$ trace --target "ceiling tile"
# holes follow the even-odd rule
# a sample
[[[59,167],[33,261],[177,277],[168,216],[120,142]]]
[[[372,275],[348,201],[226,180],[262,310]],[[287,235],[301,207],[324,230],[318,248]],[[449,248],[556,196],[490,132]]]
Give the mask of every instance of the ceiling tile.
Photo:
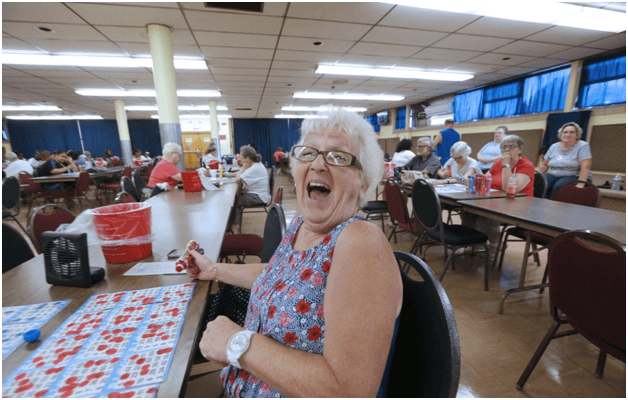
[[[237,68],[215,67],[212,66],[211,69],[212,74],[225,75],[246,75],[267,76],[268,74],[268,69],[243,68]],[[250,66],[242,63],[240,64],[242,67],[246,66]]]
[[[479,56],[482,52],[475,51],[453,50],[430,47],[431,48],[426,48],[420,51],[416,54],[412,56],[412,58],[425,59],[429,60],[450,61],[466,61],[474,57]]]
[[[446,33],[400,28],[386,27],[376,26],[362,39],[362,42],[369,42],[386,43],[415,46],[428,46],[447,36]]]
[[[541,42],[569,45],[577,46],[580,45],[612,36],[613,33],[580,29],[569,27],[559,26],[555,26],[526,38],[526,40]]]
[[[150,57],[151,52],[149,43],[132,43],[116,42],[120,47],[131,56],[146,56]],[[198,59],[205,58],[201,52],[196,45],[173,45],[173,53],[174,57],[200,58]]]
[[[249,75],[247,76],[214,74],[214,78],[217,84],[219,85],[224,82],[237,81],[266,82],[266,76],[256,76],[258,75],[253,76]]]
[[[479,51],[490,51],[510,43],[512,40],[508,39],[469,35],[455,34],[451,34],[445,38],[435,43],[434,42],[434,47],[442,48],[466,50]]]
[[[22,22],[2,22],[2,31],[11,35],[24,39],[35,39],[72,40],[79,38],[82,40],[107,41],[108,39],[92,27],[87,25],[76,25],[62,24]],[[51,32],[44,32],[37,29],[39,27],[45,27],[53,30]]]
[[[305,18],[321,20],[373,24],[377,23],[388,11],[394,7],[390,4],[370,2],[331,2],[325,3],[322,7],[320,2],[292,2],[288,11],[287,17]]]
[[[403,59],[399,57],[381,57],[361,55],[347,54],[340,59],[340,64],[348,64],[368,66],[386,67],[390,67],[402,61]]]
[[[604,52],[603,50],[595,49],[580,47],[575,47],[568,50],[548,55],[548,57],[555,58],[565,59],[570,60],[574,60],[588,57]]]
[[[458,71],[464,71],[472,73],[487,72],[494,72],[504,68],[503,66],[493,65],[481,64],[466,62],[465,63],[461,63],[454,66],[450,69]]]
[[[535,69],[536,68],[516,67],[511,67],[499,71],[500,74],[515,75],[519,75],[528,74],[534,71]]]
[[[371,27],[370,25],[334,22],[287,18],[284,23],[281,35],[297,37],[324,38],[345,38],[349,40],[359,40]]]
[[[215,12],[222,13],[227,13],[247,15],[260,15],[260,13],[254,12],[249,12],[221,9],[213,7],[211,8],[205,7],[205,3],[201,2],[181,2],[180,4],[184,9],[193,10],[199,10]],[[284,2],[264,2],[263,5],[263,10],[262,15],[278,16],[282,16],[285,14],[288,3]]]
[[[46,54],[46,52],[30,44],[18,39],[10,38],[2,37],[2,48],[3,52],[8,53],[19,53],[40,54]]]
[[[378,24],[381,26],[387,26],[413,28],[420,28],[426,30],[430,30],[444,32],[454,32],[473,21],[479,17],[472,15],[425,9],[420,9],[415,7],[403,6],[397,6]]]
[[[316,63],[310,62],[303,62],[281,61],[273,61],[272,67],[278,69],[306,70],[313,70],[317,67]]]
[[[354,41],[336,40],[317,38],[301,38],[281,36],[277,47],[279,49],[292,50],[337,53],[346,53],[356,42]],[[322,42],[322,45],[317,46],[313,44],[315,42]]]
[[[253,60],[231,59],[211,59],[208,63],[210,67],[223,67],[246,68],[266,69],[270,68],[271,61],[267,60]]]
[[[626,46],[626,32],[621,33],[617,34],[608,38],[592,42],[586,44],[587,47],[597,48],[611,50],[618,49]]]
[[[191,29],[195,31],[206,31],[259,34],[266,34],[275,35],[280,34],[283,18],[258,15],[232,14],[186,10],[184,12]]]
[[[223,47],[236,47],[251,48],[274,49],[277,42],[278,37],[271,35],[257,35],[247,34],[225,33],[195,31],[194,34],[198,42],[199,46],[214,46],[219,45]]]
[[[65,3],[55,2],[2,2],[2,21],[22,21],[43,22],[58,23],[85,24],[85,22],[67,7]]]
[[[397,67],[413,68],[428,69],[445,69],[453,66],[457,63],[454,61],[446,61],[430,60],[416,59],[412,58],[410,59],[406,59],[394,65]]]
[[[538,58],[528,62],[521,63],[519,66],[531,67],[536,68],[540,68],[542,69],[560,65],[561,64],[568,63],[569,61],[565,59],[564,60],[556,59],[542,58]]]
[[[215,58],[249,59],[266,60],[272,60],[274,50],[270,49],[239,48],[228,47],[201,46],[201,50],[210,61]]]
[[[468,61],[474,63],[493,64],[509,66],[510,65],[517,65],[521,63],[530,61],[535,59],[535,57],[531,57],[514,55],[491,53],[485,53]]]
[[[527,55],[525,56],[542,57],[546,56],[569,49],[570,46],[555,44],[550,44],[535,42],[519,40],[499,48],[494,52],[506,54]]]
[[[106,5],[95,3],[64,3],[89,23],[93,25],[114,26],[128,26],[143,27],[149,24],[162,24],[175,29],[187,29],[187,24],[180,11],[165,8],[147,7],[138,7],[119,4],[115,5]]]
[[[333,63],[339,60],[342,56],[342,54],[334,53],[311,52],[299,51],[281,50],[277,50],[274,58],[275,60],[300,61],[305,61],[319,63]]]
[[[34,46],[51,53],[74,53],[74,55],[104,55],[121,56],[126,55],[123,51],[114,44],[108,41],[89,41],[67,40],[27,39],[27,41]]]
[[[358,42],[349,52],[349,54],[371,55],[378,56],[388,56],[398,58],[408,57],[416,53],[422,49],[422,47],[409,46],[405,46],[389,44],[372,43]]]
[[[320,74],[316,74],[313,70],[309,71],[289,70],[275,68],[271,68],[269,76],[284,76],[297,77],[312,78],[316,78]]]
[[[544,30],[551,27],[551,24],[545,24],[526,22],[497,18],[483,16],[460,30],[456,33],[505,38],[520,39]]]

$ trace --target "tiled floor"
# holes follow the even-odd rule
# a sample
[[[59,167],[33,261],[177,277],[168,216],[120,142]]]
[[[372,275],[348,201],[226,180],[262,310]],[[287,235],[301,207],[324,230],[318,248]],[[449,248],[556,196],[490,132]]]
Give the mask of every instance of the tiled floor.
[[[483,291],[483,256],[475,256],[456,259],[456,270],[447,272],[443,283],[454,309],[461,341],[462,364],[458,397],[626,397],[626,364],[609,356],[606,364],[605,375],[601,380],[594,376],[598,353],[597,348],[578,335],[557,339],[552,342],[531,376],[523,391],[518,391],[515,387],[516,382],[552,322],[549,312],[548,293],[528,292],[509,296],[503,316],[497,313],[499,301],[506,290],[517,285],[523,249],[523,244],[510,244],[501,271],[491,268],[489,292]],[[213,397],[221,393],[216,384],[217,372],[189,383],[186,397]],[[288,222],[298,211],[295,193],[287,178],[277,174],[277,186],[284,185],[284,198],[283,205]],[[265,213],[245,214],[242,233],[255,233],[262,235]],[[443,248],[433,247],[427,251],[425,260],[437,274],[443,269]],[[531,284],[540,281],[546,259],[546,253],[541,253],[541,267],[530,264],[527,282]],[[397,243],[391,243],[393,249],[406,251],[410,249],[414,238],[410,235],[400,234]],[[25,223],[26,209],[20,215],[20,221]]]

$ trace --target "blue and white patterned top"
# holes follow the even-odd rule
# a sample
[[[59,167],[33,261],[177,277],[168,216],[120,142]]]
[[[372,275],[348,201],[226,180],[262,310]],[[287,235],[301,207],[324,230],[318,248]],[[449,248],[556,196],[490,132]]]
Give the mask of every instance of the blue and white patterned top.
[[[289,347],[317,354],[323,354],[325,331],[324,308],[323,304],[327,279],[331,266],[335,244],[340,233],[345,226],[362,217],[353,217],[337,226],[317,245],[307,250],[295,251],[292,246],[298,229],[303,221],[300,215],[293,219],[281,243],[267,266],[252,286],[247,315],[244,326],[249,330],[266,335]],[[225,388],[225,397],[284,397],[267,384],[245,370],[227,366],[221,371],[221,379]]]

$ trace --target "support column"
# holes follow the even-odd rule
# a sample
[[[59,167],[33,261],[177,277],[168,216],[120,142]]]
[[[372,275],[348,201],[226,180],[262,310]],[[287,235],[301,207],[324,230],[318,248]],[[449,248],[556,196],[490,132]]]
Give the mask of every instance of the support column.
[[[577,99],[582,70],[583,62],[582,60],[579,60],[572,62],[571,67],[566,98],[565,101],[564,112],[570,112],[574,111],[575,104]]]
[[[217,156],[221,161],[221,151],[220,142],[219,127],[219,123],[217,117],[217,102],[213,100],[209,101],[210,115],[210,122],[212,141],[216,144],[217,148]]]
[[[122,152],[122,157],[124,165],[133,165],[131,144],[126,113],[125,109],[125,105],[124,101],[120,100],[115,100],[114,104],[119,135]]]
[[[183,148],[180,123],[178,113],[178,106],[176,92],[176,86],[171,35],[171,29],[167,26],[155,24],[149,24],[147,27],[153,65],[153,73],[159,119],[160,135],[162,147],[169,142],[177,143]],[[181,171],[185,170],[184,158],[182,153],[181,160],[177,166]]]

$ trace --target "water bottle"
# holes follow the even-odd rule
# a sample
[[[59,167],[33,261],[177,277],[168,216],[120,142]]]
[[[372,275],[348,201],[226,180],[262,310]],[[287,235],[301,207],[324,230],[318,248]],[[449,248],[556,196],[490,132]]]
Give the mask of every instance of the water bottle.
[[[621,178],[619,173],[618,173],[613,180],[613,182],[611,186],[611,190],[614,191],[619,191],[620,189],[620,184]]]
[[[507,187],[507,199],[512,200],[516,199],[515,198],[517,186],[517,181],[515,176],[514,175],[509,178],[509,179]]]
[[[471,175],[467,181],[468,183],[468,192],[469,194],[473,194],[474,192],[474,177],[472,176]]]

